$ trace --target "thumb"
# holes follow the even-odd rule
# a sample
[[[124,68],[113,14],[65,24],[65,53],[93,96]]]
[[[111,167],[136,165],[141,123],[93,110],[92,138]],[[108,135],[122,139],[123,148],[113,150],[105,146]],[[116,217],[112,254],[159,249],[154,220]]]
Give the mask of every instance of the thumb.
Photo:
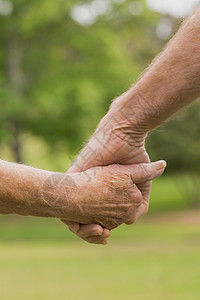
[[[162,175],[165,169],[167,164],[166,161],[162,160],[160,161],[159,161],[151,163],[145,163],[134,165],[133,166],[131,173],[131,175],[133,182],[137,184],[147,182],[145,181],[150,181]]]

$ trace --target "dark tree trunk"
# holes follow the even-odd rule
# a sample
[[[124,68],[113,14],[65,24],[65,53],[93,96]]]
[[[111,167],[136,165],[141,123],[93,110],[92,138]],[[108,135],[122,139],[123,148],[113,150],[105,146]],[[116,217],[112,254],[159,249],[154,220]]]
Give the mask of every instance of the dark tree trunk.
[[[20,46],[20,40],[17,33],[13,32],[14,33],[9,36],[9,40],[7,46],[7,76],[8,84],[14,96],[12,101],[19,101],[23,99],[24,93],[25,83],[24,76],[22,68],[22,56]],[[13,130],[13,137],[11,142],[13,154],[15,158],[16,162],[21,163],[22,161],[22,154],[21,149],[22,147],[20,139],[21,128],[20,127],[20,115],[18,118],[16,115],[15,119],[8,121],[11,123]]]

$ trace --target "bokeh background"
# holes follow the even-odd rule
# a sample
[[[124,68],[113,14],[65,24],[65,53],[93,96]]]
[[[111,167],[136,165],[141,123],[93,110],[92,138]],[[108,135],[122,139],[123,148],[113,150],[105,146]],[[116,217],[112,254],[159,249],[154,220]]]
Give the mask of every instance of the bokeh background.
[[[0,0],[0,157],[6,160],[20,162],[34,166],[60,172],[66,171],[74,158],[107,110],[112,99],[128,89],[178,29],[184,17],[190,14],[200,4],[199,0],[149,0],[143,1],[115,0],[92,0],[88,1],[64,0]],[[73,235],[57,220],[12,216],[0,216],[0,300],[49,299],[63,298],[77,300],[164,299],[199,299],[200,255],[200,175],[200,104],[198,100],[194,105],[154,131],[148,138],[147,147],[152,160],[166,159],[168,163],[167,171],[164,176],[154,182],[149,213],[133,226],[128,227],[124,226],[114,231],[107,247],[88,245]]]

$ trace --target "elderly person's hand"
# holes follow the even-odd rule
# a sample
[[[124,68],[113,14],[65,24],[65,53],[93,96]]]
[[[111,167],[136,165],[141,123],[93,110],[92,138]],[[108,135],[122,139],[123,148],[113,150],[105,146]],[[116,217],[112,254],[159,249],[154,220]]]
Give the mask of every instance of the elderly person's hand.
[[[89,242],[106,244],[109,233],[106,229],[110,230],[117,227],[123,223],[130,224],[134,223],[137,218],[148,210],[149,201],[149,192],[146,188],[146,183],[156,178],[162,174],[166,165],[166,161],[160,161],[154,163],[146,164],[126,165],[128,166],[114,164],[109,166],[92,168],[82,173],[62,174],[63,179],[60,178],[59,183],[52,186],[53,190],[53,196],[58,195],[55,205],[59,209],[60,213],[59,217],[63,220],[72,221],[83,224],[100,224],[104,229],[106,234],[101,235],[101,230],[98,236],[98,227],[93,237],[81,228],[76,233]],[[66,200],[66,197],[69,193],[70,179],[73,183],[70,196],[73,201]],[[48,186],[48,192],[52,189]]]
[[[180,29],[163,50],[142,75],[136,84],[113,102],[107,115],[103,118],[94,134],[89,142],[80,154],[70,172],[79,172],[95,166],[104,165],[115,163],[125,164],[146,163],[149,159],[144,146],[145,138],[149,132],[161,124],[178,111],[200,97],[200,61],[199,40],[195,38],[199,35],[200,26],[200,6],[193,15],[185,21]],[[105,233],[99,225],[92,225],[89,227],[75,223],[68,223],[68,225],[73,231],[86,232],[92,236],[95,230],[102,230],[103,235]],[[151,184],[148,182],[143,188],[149,196]]]
[[[100,166],[117,163],[124,165],[143,163],[149,163],[150,160],[144,146],[146,134],[138,130],[138,125],[133,115],[131,120],[125,118],[125,115],[130,116],[130,104],[122,105],[124,99],[126,95],[118,99],[112,104],[111,108],[105,117],[101,121],[95,132],[87,144],[81,152],[75,162],[69,170],[69,172],[79,172],[87,170],[89,168],[96,166]],[[109,231],[103,228],[98,224],[84,225],[75,222],[65,221],[66,225],[68,225],[69,229],[75,233],[81,238],[85,239],[86,236],[97,240],[101,240],[110,236]],[[149,201],[151,186],[151,181],[146,181],[140,188],[141,192],[145,193],[146,203],[150,202]],[[147,211],[148,205],[140,207],[137,214],[137,218],[146,213]],[[97,236],[96,232],[100,232],[101,236]]]

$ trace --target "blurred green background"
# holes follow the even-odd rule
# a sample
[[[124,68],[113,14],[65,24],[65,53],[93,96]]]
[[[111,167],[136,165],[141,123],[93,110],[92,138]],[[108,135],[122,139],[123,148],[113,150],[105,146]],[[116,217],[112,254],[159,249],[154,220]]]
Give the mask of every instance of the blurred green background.
[[[37,167],[63,172],[67,169],[79,151],[109,107],[110,101],[129,88],[177,30],[184,16],[188,15],[200,1],[156,0],[139,1],[119,0],[92,0],[88,1],[64,0],[0,0],[0,158],[7,160],[21,162]],[[0,300],[49,299],[64,298],[77,300],[158,299],[199,299],[200,255],[200,189],[199,185],[200,151],[199,136],[200,103],[197,101],[194,105],[154,131],[148,138],[147,147],[152,160],[167,159],[168,167],[164,176],[154,182],[149,214],[130,227],[123,226],[112,233],[109,246],[105,247],[85,244],[71,233],[57,220],[12,216],[0,216]]]

